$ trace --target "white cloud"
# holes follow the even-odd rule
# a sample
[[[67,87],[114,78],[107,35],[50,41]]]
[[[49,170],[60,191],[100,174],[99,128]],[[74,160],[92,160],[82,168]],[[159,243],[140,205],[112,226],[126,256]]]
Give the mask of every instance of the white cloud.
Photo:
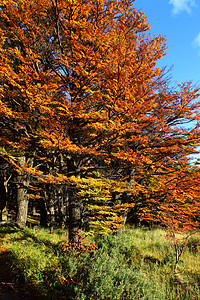
[[[198,53],[200,56],[200,32],[196,37],[192,43],[192,45],[196,48],[198,48]]]
[[[173,10],[171,11],[175,14],[178,14],[184,11],[185,11],[189,14],[190,14],[193,7],[195,7],[195,0],[170,0],[169,3],[173,5]]]
[[[200,47],[200,32],[195,39],[194,42],[196,46]]]

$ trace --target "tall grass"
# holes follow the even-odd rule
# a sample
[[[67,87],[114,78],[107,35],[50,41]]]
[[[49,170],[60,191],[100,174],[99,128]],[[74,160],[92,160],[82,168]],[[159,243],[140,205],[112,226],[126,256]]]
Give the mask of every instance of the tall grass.
[[[10,257],[8,262],[12,265],[13,274],[21,280],[35,284],[40,292],[40,299],[117,299],[121,300],[136,299],[157,299],[161,300],[174,299],[200,299],[200,234],[192,236],[185,247],[178,266],[178,273],[174,274],[175,253],[173,243],[167,238],[164,229],[157,228],[150,231],[147,229],[134,229],[130,228],[125,230],[120,236],[96,236],[92,242],[96,244],[98,248],[94,248],[90,245],[86,245],[82,244],[77,247],[72,247],[66,243],[67,239],[64,231],[59,231],[52,235],[45,230],[37,229],[39,230],[26,229],[22,231],[18,230],[0,230],[4,241],[4,247],[11,251]]]

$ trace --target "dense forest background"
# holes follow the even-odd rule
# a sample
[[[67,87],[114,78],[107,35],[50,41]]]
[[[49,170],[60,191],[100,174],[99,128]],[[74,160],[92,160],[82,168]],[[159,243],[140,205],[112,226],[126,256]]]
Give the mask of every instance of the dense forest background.
[[[172,85],[166,68],[158,68],[156,64],[166,53],[166,41],[162,36],[150,36],[150,27],[143,12],[137,11],[132,0],[93,0],[29,0],[0,0],[0,186],[0,213],[1,225],[13,219],[20,228],[26,227],[28,217],[39,221],[41,226],[49,226],[52,233],[54,225],[64,228],[68,228],[70,241],[77,242],[80,230],[101,233],[113,233],[125,224],[127,218],[137,225],[142,219],[150,224],[156,222],[174,230],[197,228],[199,223],[200,205],[199,183],[200,179],[199,166],[191,163],[189,155],[198,153],[199,139],[199,89],[190,82],[182,83],[176,87]]]

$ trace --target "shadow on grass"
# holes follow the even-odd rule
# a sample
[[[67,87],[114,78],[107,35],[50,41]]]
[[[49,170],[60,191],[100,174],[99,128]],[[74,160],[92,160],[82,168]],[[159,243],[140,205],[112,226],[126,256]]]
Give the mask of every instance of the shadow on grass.
[[[33,285],[31,281],[27,282],[26,283],[24,277],[21,271],[13,266],[18,266],[18,261],[11,251],[7,250],[1,251],[1,247],[0,250],[0,281],[1,285],[3,285],[6,292],[6,296],[9,297],[8,296],[13,299],[24,300],[32,300],[47,299],[46,295],[37,287]]]
[[[5,236],[11,234],[18,233],[22,236],[18,237],[13,237],[9,239],[12,241],[26,241],[29,239],[30,239],[35,243],[39,245],[42,245],[47,247],[54,251],[55,251],[55,255],[57,252],[60,248],[60,244],[64,243],[67,240],[59,241],[58,243],[54,243],[49,241],[45,238],[38,238],[36,235],[36,234],[29,232],[26,230],[28,228],[23,229],[15,228],[11,228],[7,227],[1,228],[0,226],[0,238],[4,238]]]
[[[21,230],[17,228],[15,229],[16,228],[4,227],[0,227],[0,232],[1,236],[4,234],[10,234],[20,232]]]
[[[11,250],[7,250],[3,248],[3,241],[4,239],[8,241],[7,237],[11,234],[17,235],[9,237],[9,241],[14,243],[15,242],[24,241],[31,244],[32,242],[37,248],[37,245],[42,245],[46,248],[50,250],[57,256],[60,251],[60,246],[61,242],[57,243],[53,243],[47,240],[42,238],[38,238],[34,233],[28,232],[28,230],[21,230],[17,228],[0,227],[0,239],[1,243],[0,248],[0,279],[5,282],[11,282],[18,287],[17,288],[24,297],[18,300],[46,299],[53,299],[43,287],[38,283],[38,284],[31,281],[31,278],[26,279],[26,276],[23,269],[21,267],[21,261],[17,255]]]

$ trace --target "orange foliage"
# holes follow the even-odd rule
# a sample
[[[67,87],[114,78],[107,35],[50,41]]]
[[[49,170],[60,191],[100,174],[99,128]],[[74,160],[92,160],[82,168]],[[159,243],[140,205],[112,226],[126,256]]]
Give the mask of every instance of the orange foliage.
[[[150,27],[143,13],[135,9],[133,1],[116,1],[112,0],[92,1],[49,0],[13,1],[1,0],[0,15],[0,91],[1,95],[0,102],[1,131],[0,144],[5,157],[33,156],[35,160],[34,167],[23,166],[23,170],[43,183],[72,185],[81,189],[83,198],[93,199],[100,206],[103,197],[110,202],[114,192],[120,194],[127,193],[132,203],[139,203],[141,217],[166,221],[169,214],[186,225],[199,207],[199,170],[191,170],[186,158],[189,154],[196,153],[199,145],[199,127],[192,124],[199,120],[199,89],[190,83],[184,83],[175,90],[170,88],[164,76],[165,70],[156,67],[157,61],[165,55],[166,41],[162,36],[152,37],[148,32]],[[53,166],[46,171],[37,167],[38,162],[46,167],[50,161]],[[99,171],[98,189],[94,171]],[[60,154],[64,155],[64,163],[59,165]],[[129,171],[133,171],[132,181],[129,175]],[[18,168],[14,160],[10,161]],[[113,208],[108,212],[112,216]],[[192,126],[187,128],[187,122]]]

